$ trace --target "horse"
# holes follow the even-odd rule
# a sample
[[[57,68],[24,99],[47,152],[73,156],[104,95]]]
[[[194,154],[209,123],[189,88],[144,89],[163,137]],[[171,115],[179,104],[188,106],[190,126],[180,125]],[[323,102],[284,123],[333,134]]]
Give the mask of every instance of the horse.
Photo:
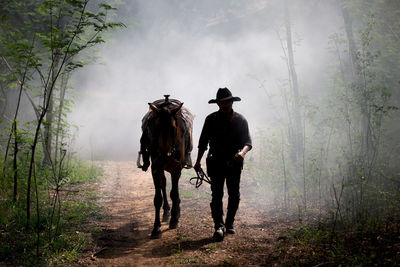
[[[143,166],[138,164],[145,172],[150,164],[148,157],[150,156],[151,162],[151,170],[155,191],[154,201],[155,211],[155,217],[153,229],[150,238],[154,239],[161,238],[161,233],[160,210],[163,206],[163,222],[167,222],[170,217],[169,226],[170,229],[176,229],[178,225],[180,216],[180,201],[178,185],[182,169],[191,167],[190,152],[193,147],[191,137],[193,116],[188,109],[185,108],[181,102],[175,99],[169,99],[169,95],[164,95],[165,99],[155,101],[149,104],[149,112],[143,117],[142,124],[141,150],[139,153],[138,163],[140,160],[140,153],[143,155]],[[172,187],[170,193],[170,197],[172,201],[172,208],[170,209],[168,202],[166,190],[166,180],[165,171],[169,172],[171,176]]]

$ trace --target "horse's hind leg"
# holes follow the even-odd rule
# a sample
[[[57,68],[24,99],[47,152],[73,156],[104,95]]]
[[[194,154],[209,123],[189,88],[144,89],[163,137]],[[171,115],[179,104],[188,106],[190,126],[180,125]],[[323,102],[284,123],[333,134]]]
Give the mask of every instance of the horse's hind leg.
[[[180,205],[179,190],[178,186],[180,175],[180,171],[178,175],[173,174],[171,175],[172,181],[172,188],[170,194],[171,200],[172,198],[172,203],[171,218],[169,226],[170,229],[175,229],[177,228],[180,216]]]
[[[166,191],[166,179],[165,175],[162,175],[162,188],[163,206],[163,216],[162,221],[167,223],[170,217],[170,207],[168,201],[168,197]]]
[[[154,207],[155,205],[155,218],[154,225],[153,229],[151,233],[151,238],[154,239],[161,238],[161,230],[160,213],[160,209],[162,205],[162,189],[161,191],[162,185],[162,179],[160,175],[157,171],[153,170],[152,170],[154,186],[155,186]]]

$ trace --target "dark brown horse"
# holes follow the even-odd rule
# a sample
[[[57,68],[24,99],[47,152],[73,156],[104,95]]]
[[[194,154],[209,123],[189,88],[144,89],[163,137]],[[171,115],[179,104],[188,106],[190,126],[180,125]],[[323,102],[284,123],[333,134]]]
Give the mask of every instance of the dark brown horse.
[[[181,175],[182,168],[187,166],[187,158],[192,147],[191,140],[192,125],[193,115],[185,108],[181,106],[184,104],[177,100],[171,99],[166,95],[164,100],[159,100],[149,104],[150,109],[143,119],[142,124],[141,152],[143,156],[144,166],[140,166],[145,172],[149,165],[148,155],[150,155],[151,161],[151,168],[155,190],[154,204],[155,208],[155,216],[154,227],[151,233],[151,238],[161,238],[161,233],[160,210],[163,206],[163,221],[168,221],[170,216],[169,229],[175,229],[178,225],[180,214],[180,203],[178,183]],[[171,173],[172,187],[170,194],[172,205],[171,213],[166,192],[166,179],[164,171]],[[188,119],[187,113],[190,115]]]

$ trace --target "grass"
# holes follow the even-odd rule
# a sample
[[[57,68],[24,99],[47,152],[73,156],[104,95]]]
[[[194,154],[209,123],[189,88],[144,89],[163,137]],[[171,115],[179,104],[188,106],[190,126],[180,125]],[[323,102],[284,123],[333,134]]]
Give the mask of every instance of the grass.
[[[40,214],[39,231],[37,227],[36,206],[36,196],[32,192],[31,229],[25,229],[26,217],[24,194],[20,193],[20,197],[15,203],[8,198],[0,200],[0,265],[36,265],[67,266],[78,259],[80,254],[89,246],[89,238],[90,232],[95,230],[87,226],[90,220],[103,218],[102,212],[103,208],[94,203],[99,198],[91,185],[98,180],[103,171],[88,163],[76,159],[71,162],[68,171],[68,183],[65,184],[60,193],[61,203],[60,216],[58,221],[58,205],[55,210],[53,224],[50,231],[49,224],[52,212],[51,202],[54,191],[49,189],[45,178],[38,176],[39,186],[39,204]],[[49,172],[42,170],[37,175],[44,175]],[[23,191],[26,187],[22,182],[19,190]],[[39,243],[36,242],[39,233]],[[39,247],[39,254],[36,253]]]
[[[93,182],[94,182],[98,181],[99,177],[103,174],[103,170],[102,169],[95,166],[89,162],[80,160],[78,159],[73,159],[70,165],[69,174],[69,180],[70,184]]]
[[[397,222],[391,221],[389,227],[385,224],[381,224],[381,227],[376,227],[375,222],[372,228],[367,226],[361,227],[356,224],[348,228],[333,231],[331,225],[327,223],[316,226],[303,226],[290,231],[287,243],[283,246],[283,250],[296,247],[296,252],[291,252],[295,263],[302,265],[315,265],[322,262],[326,262],[332,265],[357,266],[384,265],[400,265],[400,240],[399,231],[400,221]]]
[[[214,252],[217,251],[217,244],[218,243],[214,242],[210,244],[206,247],[206,251],[210,252]]]
[[[52,249],[46,251],[49,255],[45,255],[48,260],[49,265],[53,265],[57,266],[67,262],[73,262],[78,260],[81,252],[89,245],[89,238],[87,234],[77,231],[71,231],[62,235],[61,235],[54,240],[51,245]]]
[[[172,253],[175,254],[179,255],[182,254],[181,243],[181,242],[185,240],[185,238],[179,235],[174,238],[178,241],[177,246],[177,248],[172,250]]]
[[[200,259],[196,258],[193,258],[185,256],[180,255],[169,262],[169,264],[200,264],[202,263]]]
[[[170,264],[201,264],[201,260],[197,258],[192,258],[185,255],[184,256],[184,252],[181,247],[181,242],[186,240],[186,238],[182,236],[178,235],[177,237],[176,235],[177,245],[176,249],[174,249],[172,250],[172,254],[174,254],[174,258],[168,263]]]
[[[195,192],[191,190],[186,190],[180,189],[180,197],[184,199],[187,198],[194,198],[195,196]]]
[[[101,194],[99,196],[99,193],[94,191],[91,189],[85,189],[84,188],[83,193],[90,201],[96,201],[102,198],[102,196],[105,196]]]

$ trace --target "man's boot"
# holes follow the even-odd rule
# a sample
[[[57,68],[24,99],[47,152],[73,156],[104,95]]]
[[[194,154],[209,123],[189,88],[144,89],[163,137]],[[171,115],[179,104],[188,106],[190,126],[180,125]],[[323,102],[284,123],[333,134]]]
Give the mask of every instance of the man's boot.
[[[227,228],[226,231],[227,234],[235,234],[236,232],[234,228],[232,226],[231,228]]]
[[[215,226],[215,231],[213,235],[213,238],[215,242],[219,242],[223,241],[225,233],[224,231],[224,227],[221,225],[219,226]]]
[[[234,224],[235,216],[237,212],[239,204],[239,197],[234,198],[234,196],[232,193],[233,196],[229,196],[226,219],[225,221],[226,233],[229,234],[235,234],[236,232],[234,228]]]
[[[234,219],[227,219],[225,225],[227,235],[228,234],[235,234],[236,232],[233,226]]]
[[[210,205],[211,207],[212,215],[214,223],[214,229],[215,229],[213,237],[214,241],[219,242],[223,241],[225,233],[224,229],[223,218],[223,209],[222,202],[216,204],[215,203],[211,203]]]

